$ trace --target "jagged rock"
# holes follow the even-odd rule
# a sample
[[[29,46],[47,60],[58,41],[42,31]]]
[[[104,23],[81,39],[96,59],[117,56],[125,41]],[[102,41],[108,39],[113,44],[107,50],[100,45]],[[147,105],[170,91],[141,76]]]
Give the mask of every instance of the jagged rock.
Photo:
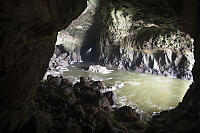
[[[116,104],[117,97],[115,93],[111,91],[107,92],[104,94],[107,98],[111,106],[112,105],[116,105],[117,103]]]
[[[167,19],[162,14],[164,11],[167,14],[174,11],[172,7],[170,6],[161,9],[157,4],[153,4],[155,2],[146,0],[144,1],[135,0],[134,2],[130,1],[123,1],[113,2],[112,0],[106,1],[102,0],[104,1],[100,1],[101,30],[99,46],[100,54],[99,61],[101,65],[114,67],[120,69],[130,70],[139,72],[144,73],[148,73],[161,75],[179,78],[192,80],[192,67],[194,64],[194,54],[193,56],[194,46],[193,44],[194,40],[187,34],[180,30],[177,18],[171,18]],[[151,5],[155,9],[162,10],[162,13],[156,13],[146,8],[147,5]],[[140,13],[140,10],[145,11]],[[168,9],[172,9],[169,12]],[[166,26],[169,24],[170,22],[170,26]]]
[[[47,76],[48,84],[52,86],[57,87],[61,85],[62,78],[60,77],[56,77],[58,76],[54,77],[53,77],[49,75]]]
[[[73,88],[69,87],[65,88],[67,87],[63,88],[64,89],[63,93],[66,97],[67,96],[74,94],[74,92]]]
[[[26,1],[22,0],[16,1],[1,0],[0,5],[0,11],[1,26],[0,36],[1,40],[0,57],[0,88],[1,86],[0,95],[0,122],[0,132],[10,133],[11,132],[35,132],[35,120],[30,118],[29,105],[30,99],[34,94],[35,90],[39,83],[46,69],[49,59],[52,54],[54,44],[56,40],[56,32],[64,28],[83,11],[86,4],[86,0],[82,1],[66,1],[62,0],[56,1],[34,1],[30,0]],[[129,0],[129,2],[141,8],[134,11],[133,14],[139,14],[139,18],[150,18],[150,22],[156,23],[145,26],[149,27],[156,28],[158,24],[167,26],[180,25],[176,27],[182,27],[179,21],[179,16],[182,16],[183,25],[187,32],[194,38],[195,60],[195,64],[193,70],[194,82],[194,86],[191,87],[183,101],[178,107],[185,105],[186,106],[190,106],[194,105],[193,110],[197,109],[199,102],[199,79],[200,81],[199,68],[200,59],[199,50],[199,42],[200,38],[199,33],[199,0],[187,0],[181,1],[177,0],[169,1],[168,0],[162,1],[158,0],[154,1],[148,0]],[[123,21],[119,27],[120,34],[114,29],[113,31],[119,35],[124,35],[124,30],[130,32],[128,29],[130,25],[127,25],[126,21],[133,21],[128,16],[123,19],[119,19],[121,15],[127,14],[122,12],[119,6],[116,8],[108,6],[101,6],[108,9],[107,11],[109,16],[103,18],[103,22],[109,23],[109,19],[114,14],[113,20],[117,23],[116,19]],[[100,55],[103,62],[109,63],[111,61],[102,59],[104,57],[113,57],[114,63],[115,63],[128,68],[131,66],[130,62],[126,62],[125,65],[120,62],[114,61],[121,57],[115,51],[119,51],[119,47],[114,47],[116,43],[120,43],[124,41],[121,39],[115,43],[111,42],[111,40],[115,41],[116,39],[112,37],[107,38],[100,38],[100,40],[105,41],[101,44],[106,44],[110,43],[110,49],[105,51],[105,55]],[[47,108],[45,103],[43,103],[49,89],[45,90],[40,90],[44,99],[39,103],[46,109],[50,110],[53,108]],[[193,127],[184,132],[199,132],[199,126],[192,124],[197,122],[192,121],[190,126]],[[65,126],[65,128],[48,129],[49,132],[62,131],[66,128],[65,117],[64,118],[60,127]],[[138,25],[144,24],[144,21],[138,20],[134,27],[138,28]],[[121,7],[125,9],[133,6],[126,3]],[[189,114],[199,120],[199,116],[195,116],[199,111]],[[153,133],[168,131],[164,129],[161,130],[155,129]],[[102,3],[110,5],[109,1],[100,0]],[[102,29],[112,29],[112,27],[107,27],[102,24]],[[152,40],[150,39],[145,45],[150,46]],[[190,111],[190,108],[180,108],[184,111]],[[133,39],[128,37],[123,44]],[[139,37],[148,39],[150,36],[140,36]],[[178,118],[180,116],[179,111],[175,111]],[[172,130],[174,129],[166,125],[166,127]],[[103,47],[102,50],[108,49],[107,47]],[[112,1],[112,2],[119,3],[120,1]],[[140,40],[138,44],[142,44]],[[34,126],[30,127],[31,123]],[[106,35],[113,35],[108,33]],[[168,40],[166,43],[170,44]],[[172,110],[168,112],[171,114]],[[160,47],[161,45],[156,46]]]
[[[90,81],[84,77],[80,77],[80,84],[85,87],[91,86],[90,85]]]
[[[136,110],[131,108],[131,107],[128,106],[124,106],[120,108],[115,111],[116,116],[120,118],[121,120],[129,122],[133,121],[137,121],[141,118],[139,118],[139,114],[136,113]]]
[[[61,86],[68,86],[72,87],[73,85],[73,83],[68,80],[70,79],[62,79],[61,84]]]
[[[106,89],[107,88],[105,84],[106,83],[104,83],[100,81],[94,81],[91,85],[92,88],[95,88],[95,90],[99,90]]]
[[[82,105],[78,104],[77,103],[74,107],[74,111],[75,111],[77,117],[84,116],[85,114],[84,110],[83,109]]]
[[[79,125],[75,125],[72,127],[67,127],[63,133],[83,133],[81,130],[81,129]]]
[[[19,125],[23,125],[25,123],[24,119],[28,119],[30,115],[27,110],[28,110],[28,103],[30,103],[30,99],[33,95],[43,76],[47,69],[50,57],[51,57],[54,50],[54,46],[56,41],[57,33],[60,30],[67,27],[71,22],[81,14],[86,7],[87,0],[78,0],[72,1],[58,0],[52,1],[48,0],[46,1],[42,0],[40,1],[28,0],[13,1],[1,0],[0,5],[0,11],[1,9],[0,18],[0,30],[1,45],[0,54],[0,87],[0,100],[1,98],[0,106],[1,110],[0,111],[0,132],[4,132],[8,133],[12,131],[13,132],[19,128]]]
[[[95,90],[91,87],[95,87],[94,84],[90,86],[86,86],[80,85],[81,89],[81,93],[74,93],[74,90],[79,86],[73,85],[75,86],[63,86],[61,85],[56,87],[48,85],[50,81],[56,77],[50,76],[50,80],[43,82],[36,93],[34,100],[36,106],[35,110],[39,113],[35,113],[36,121],[30,123],[30,127],[34,126],[39,120],[40,124],[41,122],[40,132],[49,132],[47,131],[56,132],[60,131],[65,132],[88,132],[95,133],[108,132],[119,133],[117,132],[127,133],[129,129],[126,129],[132,125],[134,125],[136,131],[140,131],[142,129],[142,124],[138,124],[134,118],[133,111],[128,107],[124,107],[120,108],[115,111],[114,112],[112,106],[114,99],[111,98],[115,95],[111,92],[108,92],[104,94],[101,93],[100,90]],[[119,116],[127,120],[124,123],[122,118],[119,124],[115,122],[120,119],[115,119],[114,115]],[[80,79],[88,79],[83,77]],[[91,83],[95,81],[90,80]],[[66,80],[63,77],[62,80]],[[96,84],[97,87],[100,84]],[[48,91],[52,89],[54,91]]]
[[[73,105],[76,103],[76,98],[74,94],[71,94],[68,98],[67,96],[67,100],[68,104],[72,106]]]

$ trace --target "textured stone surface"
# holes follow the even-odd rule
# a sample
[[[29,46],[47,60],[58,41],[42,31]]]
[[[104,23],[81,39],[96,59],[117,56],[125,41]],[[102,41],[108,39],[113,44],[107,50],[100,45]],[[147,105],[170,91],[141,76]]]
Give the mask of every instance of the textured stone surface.
[[[57,39],[56,45],[63,45],[70,54],[69,57],[69,62],[76,62],[82,60],[88,62],[92,61],[96,61],[97,57],[96,59],[91,59],[95,57],[96,57],[96,46],[98,39],[99,36],[98,31],[99,28],[97,24],[98,18],[98,0],[88,0],[87,3],[88,5],[85,11],[75,20],[69,25],[69,27],[59,32]],[[74,57],[74,53],[75,54],[81,55],[78,57]],[[90,49],[91,47],[91,51],[90,52],[86,52]],[[91,57],[89,53],[93,54],[91,55]]]
[[[140,120],[140,115],[136,111],[136,110],[128,106],[118,108],[112,105],[116,105],[112,96],[115,93],[111,91],[104,93],[101,92],[101,85],[104,82],[98,81],[94,81],[89,79],[85,77],[81,77],[79,82],[75,83],[73,86],[68,79],[62,79],[58,77],[49,76],[48,80],[43,83],[41,83],[38,89],[34,98],[34,101],[37,109],[34,115],[35,121],[41,123],[38,125],[36,125],[36,129],[43,133],[47,132],[50,133],[57,133],[61,132],[72,133],[103,133],[101,132],[110,133],[126,133],[131,130],[142,133],[144,131],[145,123],[144,121]],[[34,126],[34,122],[29,123],[29,127]],[[62,84],[56,84],[60,82],[61,79]],[[24,131],[29,132],[29,129]],[[104,88],[108,89],[105,85]]]
[[[121,0],[117,3],[112,1],[104,2],[100,3],[101,17],[102,28],[100,36],[100,63],[106,65],[114,66],[120,69],[132,70],[140,72],[150,73],[163,75],[187,79],[192,79],[192,68],[194,64],[193,47],[193,39],[187,34],[180,30],[180,20],[175,16],[176,14],[174,10],[169,10],[170,8],[173,9],[172,5],[159,1],[129,1],[125,1],[127,2]],[[169,15],[174,13],[174,16]],[[160,2],[160,5],[157,4]]]
[[[55,49],[54,53],[51,59],[50,59],[48,71],[47,71],[46,75],[50,74],[55,76],[58,75],[62,75],[68,65],[72,64],[75,62],[83,62],[81,61],[90,62],[97,62],[98,57],[98,53],[96,49],[96,43],[97,45],[99,35],[97,31],[98,31],[98,25],[96,25],[96,22],[98,18],[98,12],[97,14],[98,6],[98,0],[88,0],[87,3],[87,7],[84,12],[67,27],[67,28],[60,31],[58,33]],[[44,76],[45,80],[46,76]],[[62,51],[62,53],[59,52]]]
[[[35,89],[43,75],[48,65],[49,59],[53,52],[54,44],[56,40],[56,32],[67,26],[72,20],[78,16],[85,6],[86,1],[72,0],[68,1],[60,0],[47,0],[49,1],[39,0],[34,1],[32,0],[0,0],[0,38],[1,42],[0,47],[0,105],[1,108],[0,113],[0,132],[9,133],[17,128],[20,129],[28,119],[27,119],[26,115],[29,111],[27,102],[34,93]],[[194,55],[195,61],[193,72],[194,82],[184,98],[182,103],[174,111],[164,112],[151,123],[155,124],[150,124],[153,133],[160,132],[198,132],[199,125],[198,123],[200,119],[199,114],[200,98],[199,93],[200,95],[200,68],[200,31],[200,5],[199,0],[154,0],[156,1],[148,0],[129,0],[127,1],[147,10],[136,10],[136,14],[147,14],[142,18],[155,18],[155,15],[160,14],[160,18],[151,21],[156,24],[169,22],[167,26],[171,27],[176,26],[182,28],[178,20],[177,23],[171,23],[168,20],[176,20],[177,16],[181,16],[185,29],[194,40]],[[25,125],[30,125],[35,122],[34,117]],[[29,128],[29,132],[34,132],[35,126]],[[124,25],[120,25],[120,29],[124,29]],[[119,12],[117,16],[121,16],[122,12]],[[102,0],[104,3],[109,2],[106,0]],[[28,131],[23,128],[22,132]],[[128,5],[123,5],[125,9]],[[112,2],[120,2],[120,0],[115,1]],[[47,117],[43,114],[44,119]],[[126,20],[130,20],[127,16]],[[125,22],[123,18],[121,22]],[[109,41],[109,39],[105,40],[101,41]],[[110,122],[106,122],[108,126]],[[188,125],[189,129],[185,129]],[[105,21],[109,20],[106,17]],[[154,14],[153,16],[149,14]]]
[[[181,12],[182,19],[185,30],[194,38],[194,55],[195,61],[194,66],[192,71],[193,75],[194,81],[185,95],[182,102],[174,110],[162,112],[161,114],[153,118],[154,119],[150,122],[146,132],[151,133],[166,132],[185,133],[194,132],[196,133],[200,131],[199,124],[200,124],[199,120],[200,120],[199,112],[200,102],[200,87],[199,89],[200,81],[200,73],[199,75],[200,69],[200,57],[199,53],[200,47],[200,19],[199,15],[200,11],[200,2],[197,0],[185,0]]]
[[[57,32],[62,29],[67,27],[73,19],[79,16],[86,6],[86,0],[71,0],[67,1],[63,0],[36,0],[14,0],[16,1],[8,0],[2,0],[0,3],[0,38],[1,42],[0,47],[0,106],[0,132],[10,132],[10,131],[20,127],[26,119],[26,115],[25,111],[28,110],[27,102],[30,102],[30,97],[34,94],[35,90],[47,68],[49,60],[53,53],[54,47],[56,40]]]

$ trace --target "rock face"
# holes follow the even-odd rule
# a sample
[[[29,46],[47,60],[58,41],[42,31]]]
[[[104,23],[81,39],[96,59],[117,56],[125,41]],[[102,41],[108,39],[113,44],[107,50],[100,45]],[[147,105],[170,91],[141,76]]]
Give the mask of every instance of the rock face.
[[[120,0],[117,2],[110,1],[106,2],[100,1],[101,22],[102,28],[100,35],[100,64],[112,66],[116,67],[120,69],[131,70],[145,73],[149,73],[188,79],[192,79],[192,68],[194,64],[193,47],[193,39],[187,34],[179,30],[180,28],[180,23],[177,17],[170,17],[170,14],[175,14],[174,10],[169,11],[171,7],[164,2],[159,1],[141,1],[137,0],[133,1],[126,1]],[[152,9],[157,9],[157,13],[156,11]],[[161,5],[157,4],[161,2]],[[148,8],[146,7],[151,6]]]
[[[29,123],[29,127],[35,127],[36,132],[40,133],[51,132],[56,133],[60,132],[73,133],[100,133],[104,132],[115,133],[126,133],[132,131],[136,132],[140,132],[144,131],[145,123],[140,120],[140,116],[135,112],[137,111],[130,107],[126,106],[119,108],[112,108],[112,106],[116,104],[113,95],[115,94],[111,91],[104,93],[99,92],[102,88],[101,84],[104,84],[100,81],[93,81],[84,77],[80,77],[80,82],[78,82],[73,85],[68,79],[64,79],[59,77],[48,76],[48,80],[40,85],[38,89],[34,98],[35,108],[35,113],[33,116],[34,121],[31,123]],[[27,125],[22,128],[24,132],[29,132],[29,130],[25,130]],[[37,125],[36,123],[41,123]]]
[[[52,55],[57,32],[65,27],[82,12],[86,5],[86,0],[75,0],[66,1],[62,0],[46,1],[42,0],[38,1],[28,0],[20,0],[16,1],[6,0],[1,0],[0,3],[0,38],[1,42],[0,49],[0,106],[0,132],[4,133],[15,132],[36,132],[34,123],[36,122],[36,118],[29,119],[27,115],[32,107],[28,104],[35,91],[35,89],[47,68],[49,59]],[[194,40],[194,55],[195,61],[193,70],[192,70],[194,82],[185,96],[182,103],[175,110],[167,112],[163,112],[160,116],[153,119],[147,132],[199,132],[199,125],[200,87],[200,53],[200,15],[200,4],[199,0],[154,0],[128,0],[126,1],[140,7],[139,10],[135,10],[135,14],[146,14],[146,16],[142,16],[143,19],[149,18],[149,20],[162,12],[159,19],[151,20],[162,29],[162,23],[168,27],[175,25],[181,29],[179,23],[170,22],[170,20],[176,20],[177,16],[180,16],[183,21],[183,25],[186,30]],[[112,46],[110,40],[114,40],[101,36],[101,42],[106,42],[105,44],[110,44],[100,48],[101,50],[109,48],[109,53],[112,53],[117,47]],[[101,131],[113,132],[109,128],[111,124],[109,120],[103,119],[104,127],[99,129]],[[107,8],[113,5],[110,1],[102,0],[102,4],[105,4],[104,9],[109,9],[108,12],[114,8]],[[108,54],[106,52],[102,52],[103,63],[107,54],[108,56],[121,57],[113,52],[113,54]],[[41,113],[41,115],[45,121],[49,121],[51,124],[51,120],[46,113]],[[73,95],[70,101],[69,99],[69,104],[73,105],[75,99]],[[80,131],[78,126],[73,125],[72,133],[75,130]],[[75,108],[81,113],[83,113],[81,108],[79,105]],[[85,127],[86,131],[93,130],[86,125]],[[132,111],[127,111],[130,116],[134,116]],[[112,1],[112,2],[121,4],[120,0]],[[109,17],[104,19],[109,23],[111,17]],[[66,90],[66,95],[71,94],[70,90]],[[118,11],[116,7],[113,13],[111,14],[116,14]],[[122,6],[126,9],[130,4]],[[117,16],[121,16],[121,12],[119,12]],[[124,18],[120,20],[124,23]],[[109,34],[105,36],[112,37]],[[187,125],[190,128],[186,130]],[[127,25],[128,29],[131,25]],[[105,29],[109,27],[101,27]],[[99,120],[102,120],[100,116]]]
[[[170,111],[165,111],[163,112],[159,115],[154,117],[150,123],[146,131],[146,132],[151,133],[166,132],[185,133],[194,132],[196,133],[200,131],[199,126],[199,122],[200,118],[199,116],[200,98],[199,94],[200,76],[199,74],[200,70],[200,57],[199,53],[200,47],[199,41],[200,43],[200,19],[199,15],[200,11],[200,2],[196,0],[188,1],[190,0],[185,0],[181,11],[181,15],[183,19],[183,24],[186,30],[194,39],[194,55],[195,61],[194,66],[192,72],[194,80],[194,81],[185,95],[182,102],[178,105],[178,107]]]
[[[88,0],[87,3],[87,7],[84,12],[65,29],[62,30],[58,32],[57,40],[54,53],[50,60],[48,70],[46,74],[50,74],[55,76],[62,75],[62,74],[66,67],[75,62],[82,62],[82,61],[90,63],[91,62],[97,62],[98,60],[99,51],[96,49],[99,38],[99,33],[98,14],[99,16],[98,7],[98,0]],[[46,77],[45,75],[44,80]]]
[[[65,48],[68,54],[64,55],[56,54],[56,50],[50,62],[49,70],[58,67],[59,68],[64,67],[68,64],[81,61],[90,62],[98,62],[102,65],[108,65],[120,69],[131,70],[144,73],[149,73],[163,75],[170,77],[173,77],[192,80],[192,69],[194,64],[193,47],[193,39],[187,34],[180,30],[180,23],[177,17],[168,17],[174,13],[173,10],[167,13],[169,7],[158,8],[157,2],[144,1],[144,6],[140,1],[136,1],[136,4],[130,1],[125,2],[121,1],[116,2],[110,1],[102,1],[94,0],[96,1],[89,0],[87,8],[78,19],[72,22],[68,28],[59,32],[56,45],[60,45]],[[161,12],[148,11],[147,6],[152,3],[152,8],[157,8]],[[54,74],[53,71],[48,73]],[[167,6],[166,4],[162,6]]]
[[[46,1],[42,0],[38,1],[30,0],[21,0],[17,1],[5,0],[0,0],[0,30],[0,38],[1,42],[0,49],[0,106],[0,132],[8,133],[17,129],[17,128],[21,128],[21,125],[28,120],[27,113],[29,108],[27,103],[30,103],[30,99],[34,93],[40,81],[48,66],[49,60],[53,53],[54,47],[56,40],[57,32],[62,29],[67,27],[73,19],[77,18],[86,7],[86,0],[73,0],[68,1],[62,0],[53,0],[55,1],[48,0]]]
[[[87,7],[83,13],[75,20],[65,29],[62,30],[58,33],[56,45],[62,45],[69,53],[69,57],[68,61],[71,62],[76,62],[82,60],[88,62],[93,61],[93,62],[97,60],[97,58],[95,59],[94,57],[92,60],[92,56],[95,57],[97,56],[96,47],[97,42],[99,37],[98,30],[99,29],[97,23],[96,25],[96,21],[98,21],[98,0],[88,0],[87,3]]]

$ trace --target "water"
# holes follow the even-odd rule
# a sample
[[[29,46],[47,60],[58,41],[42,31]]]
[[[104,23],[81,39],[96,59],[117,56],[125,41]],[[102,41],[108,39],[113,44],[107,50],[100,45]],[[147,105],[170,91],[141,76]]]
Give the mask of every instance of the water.
[[[94,80],[97,80],[104,81],[107,86],[118,85],[119,89],[114,90],[115,93],[116,91],[118,105],[121,106],[128,105],[137,108],[138,112],[142,114],[145,114],[146,118],[151,116],[157,112],[159,112],[163,110],[168,110],[176,107],[178,104],[182,99],[188,88],[191,83],[191,81],[171,78],[149,74],[144,74],[128,71],[116,70],[111,73],[107,74],[103,74],[90,72],[82,69],[80,68],[80,64],[76,64],[68,67],[69,71],[65,72],[63,76],[66,77],[70,78],[73,82],[79,81],[79,77],[82,76],[86,77],[90,77]]]

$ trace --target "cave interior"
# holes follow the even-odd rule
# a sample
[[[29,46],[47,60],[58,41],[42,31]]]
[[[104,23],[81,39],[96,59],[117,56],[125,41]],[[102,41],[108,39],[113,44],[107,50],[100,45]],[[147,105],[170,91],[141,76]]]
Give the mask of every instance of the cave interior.
[[[191,132],[196,133],[200,131],[199,127],[200,123],[200,89],[199,91],[200,80],[200,4],[199,0],[157,0],[153,1],[149,0],[102,0],[97,2],[98,6],[93,14],[94,20],[83,38],[82,44],[80,48],[80,56],[75,59],[91,62],[97,62],[103,65],[108,65],[119,66],[119,62],[124,59],[120,54],[120,44],[127,44],[127,47],[132,47],[136,49],[141,49],[140,41],[136,41],[132,39],[139,39],[150,38],[144,34],[140,28],[141,24],[149,32],[155,32],[155,37],[157,32],[164,33],[170,29],[177,29],[189,35],[193,40],[194,47],[192,51],[194,56],[194,65],[191,71],[193,81],[183,99],[175,109],[168,111],[164,111],[152,118],[147,124],[140,121],[134,110],[127,106],[118,109],[112,113],[107,112],[96,105],[96,101],[99,97],[105,99],[110,103],[110,93],[103,95],[93,91],[89,90],[91,86],[88,87],[86,80],[82,77],[79,83],[74,86],[66,80],[59,78],[55,80],[60,82],[61,86],[57,87],[44,84],[41,85],[41,81],[48,67],[51,58],[54,52],[58,32],[66,28],[83,13],[87,6],[88,0],[73,0],[68,1],[62,0],[36,0],[1,0],[0,3],[0,41],[1,39],[0,49],[0,133],[23,133],[28,132],[35,133],[78,132],[121,132],[174,133],[187,133]],[[47,105],[44,105],[45,109],[39,108],[33,99],[42,99],[39,103],[44,104],[42,100],[47,101]],[[160,47],[146,44],[145,47],[153,49]],[[127,69],[139,70],[127,65]],[[102,83],[95,83],[91,85],[102,86]],[[136,25],[128,25],[134,20]],[[62,82],[64,87],[69,86],[62,91],[62,86]],[[154,23],[153,30],[149,24]],[[69,88],[74,89],[80,88],[72,92]],[[131,14],[126,8],[131,8]],[[48,102],[51,104],[52,108],[49,108]],[[140,38],[139,33],[145,38]],[[184,75],[176,75],[180,78]],[[79,97],[82,101],[77,102]],[[50,80],[53,77],[46,77]],[[123,13],[122,9],[127,11]],[[123,35],[128,33],[127,37]],[[47,89],[41,89],[42,86]],[[160,74],[156,70],[155,73]],[[83,91],[85,87],[87,91]],[[41,93],[41,97],[37,94]],[[133,32],[138,30],[138,33]],[[137,46],[133,45],[136,42]],[[162,28],[156,28],[157,26]]]

